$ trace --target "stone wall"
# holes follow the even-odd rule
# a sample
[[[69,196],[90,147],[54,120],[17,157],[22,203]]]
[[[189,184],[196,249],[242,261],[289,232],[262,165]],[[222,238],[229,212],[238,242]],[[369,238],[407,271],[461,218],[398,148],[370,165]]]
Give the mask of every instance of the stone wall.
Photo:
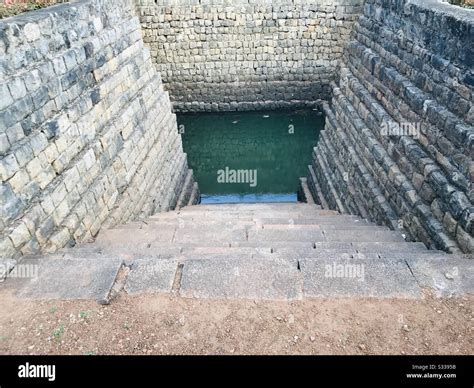
[[[174,207],[179,198],[189,198],[187,192],[192,181],[167,92],[163,88],[160,76],[153,67],[148,49],[144,47],[139,23],[132,0],[88,0],[48,8],[2,20],[0,24],[0,238],[0,256],[7,257],[56,249],[94,236],[101,228]]]
[[[330,97],[330,81],[336,78],[336,66],[342,54],[343,44],[347,41],[353,22],[361,10],[362,0],[139,0],[139,8],[145,43],[150,47],[153,60],[162,76],[166,88],[170,93],[174,108],[179,111],[245,110],[303,105],[314,105]]]
[[[434,0],[396,1],[380,0],[366,0],[363,14],[354,26],[354,39],[347,44],[340,67],[340,81],[333,84],[332,104],[325,104],[326,125],[314,154],[308,181],[317,200],[326,200],[331,208],[364,216],[379,223],[402,229],[408,238],[424,242],[429,247],[435,247],[449,251],[473,252],[474,194],[472,184],[474,177],[473,144],[474,138],[474,106],[473,101],[474,79],[474,11],[461,8]]]

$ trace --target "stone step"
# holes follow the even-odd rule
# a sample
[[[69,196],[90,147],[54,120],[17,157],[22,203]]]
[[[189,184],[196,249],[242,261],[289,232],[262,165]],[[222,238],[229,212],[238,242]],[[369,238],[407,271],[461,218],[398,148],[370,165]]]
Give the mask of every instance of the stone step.
[[[248,242],[256,242],[264,244],[268,242],[278,241],[283,242],[283,241],[288,242],[308,242],[313,243],[319,241],[326,241],[324,234],[319,230],[304,230],[290,229],[282,230],[262,229],[257,230],[248,230]]]
[[[184,219],[190,219],[199,221],[210,220],[242,220],[246,221],[255,219],[268,218],[302,219],[307,217],[316,218],[332,218],[336,216],[333,214],[322,214],[316,210],[313,212],[305,211],[297,212],[293,211],[289,212],[284,211],[278,212],[272,212],[258,211],[232,212],[228,211],[222,212],[205,211],[201,212],[197,211],[191,212],[174,212],[158,213],[146,219],[147,222]]]
[[[179,197],[176,204],[176,209],[179,209],[183,207],[188,205],[193,190],[194,184],[193,170],[192,169],[188,169],[188,171]]]
[[[130,265],[130,271],[125,281],[124,290],[130,294],[134,294],[152,292],[171,292],[178,268],[179,262],[177,258],[169,259],[141,258],[143,259],[134,260]]]
[[[203,223],[202,220],[184,218],[180,218],[176,220],[148,220],[138,221],[116,226],[113,230],[121,230],[126,229],[131,230],[154,229],[158,230],[163,229],[188,228],[194,229],[211,228],[219,228],[232,229],[249,227],[257,224],[252,220],[234,220],[236,221],[228,220],[210,220]]]
[[[231,254],[252,255],[252,256],[259,255],[266,255],[272,252],[270,247],[218,247],[200,246],[195,247],[186,247],[182,249],[182,254],[193,254],[204,255],[208,254],[213,255],[227,255]]]
[[[312,241],[285,241],[278,240],[274,241],[235,241],[231,242],[230,247],[242,247],[261,248],[259,247],[269,248],[273,251],[279,248],[308,249],[312,249],[315,243]]]
[[[296,203],[249,203],[223,204],[201,204],[193,206],[183,208],[182,211],[200,211],[204,210],[211,211],[249,211],[300,211],[306,209],[316,210],[320,210],[319,207],[310,204],[298,202]]]
[[[122,244],[107,245],[93,244],[83,244],[73,248],[60,250],[54,255],[61,255],[62,258],[74,259],[75,258],[82,258],[99,259],[104,256],[109,257],[116,257],[123,260],[127,260],[150,257],[151,256],[157,258],[169,258],[179,256],[183,249],[181,246],[171,244],[160,244],[158,248],[155,244],[135,244],[126,242]]]
[[[401,242],[405,241],[402,236],[402,235],[397,232],[389,230],[388,231],[382,230],[370,231],[360,230],[342,230],[344,229],[330,230],[329,229],[324,231],[324,236],[327,241],[346,241],[369,242],[395,242],[399,241]]]
[[[190,206],[198,203],[199,201],[200,203],[200,192],[199,187],[197,182],[194,182],[194,183],[191,194],[189,199],[188,206]]]
[[[302,176],[299,180],[300,182],[298,194],[298,199],[301,201],[311,205],[316,206],[319,208],[321,208],[320,206],[315,204],[313,197],[310,190],[307,178],[303,177]]]
[[[312,215],[319,216],[334,216],[339,214],[337,211],[325,209],[321,209],[316,205],[302,204],[295,208],[286,208],[278,209],[272,208],[268,209],[257,207],[259,208],[247,208],[241,209],[225,208],[221,209],[203,208],[203,206],[228,206],[226,205],[197,205],[180,209],[179,214],[202,215],[204,216],[209,215],[242,215],[245,217],[249,215],[258,215],[270,217],[273,216],[277,216],[281,214],[285,216],[289,215],[291,216],[301,214],[304,216]]]
[[[396,249],[375,250],[371,249],[362,249],[356,250],[355,247],[348,248],[343,246],[342,248],[320,249],[302,248],[298,249],[284,248],[275,249],[272,254],[283,257],[293,257],[298,259],[311,258],[334,258],[334,259],[346,257],[357,258],[373,258],[377,259],[382,258],[398,260],[408,258],[414,258],[424,256],[449,258],[449,256],[443,252],[426,250],[422,251],[415,251],[408,249],[404,250]]]
[[[278,224],[274,223],[268,224],[261,223],[260,220],[250,221],[235,221],[237,222],[228,221],[224,222],[212,221],[204,223],[196,221],[186,221],[182,220],[177,222],[151,222],[153,223],[137,222],[118,226],[113,230],[133,230],[137,231],[146,230],[155,230],[158,232],[162,230],[173,229],[198,230],[202,231],[219,229],[222,230],[251,229],[286,230],[290,229],[299,230],[337,230],[341,229],[346,230],[391,230],[387,227],[379,226],[365,222],[355,223],[343,223],[319,222],[315,224],[303,223],[297,224],[293,224],[291,219],[286,223]]]
[[[136,229],[133,234],[127,229],[113,229],[101,230],[96,238],[95,243],[101,246],[105,246],[122,245],[126,243],[135,244],[148,244],[156,242],[171,243],[175,233],[175,228],[171,229]]]
[[[226,216],[220,217],[216,215],[204,217],[197,217],[183,216],[179,215],[174,217],[156,217],[119,226],[117,228],[129,228],[125,225],[135,225],[138,227],[143,227],[143,225],[162,225],[166,227],[174,225],[178,226],[186,223],[203,225],[210,224],[225,224],[230,225],[239,223],[248,224],[277,224],[312,225],[322,224],[327,225],[343,225],[347,224],[354,225],[376,225],[358,218],[354,216],[342,215],[336,217],[326,216],[316,216],[304,217],[300,215],[296,217],[286,217],[282,216],[269,218],[267,217],[257,217],[253,216],[243,217],[230,217]]]
[[[371,231],[369,230],[382,231],[390,231],[389,227],[382,226],[378,226],[374,224],[345,224],[335,225],[331,223],[309,224],[296,224],[289,223],[285,224],[262,224],[261,227],[262,229],[271,230],[302,230],[300,231],[309,230],[307,231],[316,230],[355,230],[360,231],[364,230]]]
[[[321,175],[317,176],[319,182],[326,182],[328,190],[324,191],[327,193],[326,199],[328,203],[331,208],[336,209],[341,213],[347,213],[347,212],[341,200],[337,191],[333,185],[334,179],[331,178],[333,174],[332,174],[330,169],[327,165],[327,163],[324,159],[323,153],[316,152],[312,155],[316,157],[313,159],[315,163],[314,169]]]
[[[387,249],[392,250],[399,250],[422,251],[427,251],[427,250],[424,244],[420,242],[394,241],[396,242],[363,242],[357,241],[350,244],[358,250],[369,250],[378,251]],[[332,244],[341,244],[341,242],[332,242]]]
[[[113,258],[103,256],[100,260],[83,259],[77,258],[73,260],[65,258],[53,258],[56,256],[52,255],[38,259],[24,258],[20,264],[24,266],[29,265],[35,269],[35,275],[27,279],[23,279],[23,285],[18,292],[18,296],[35,299],[96,299],[100,304],[105,304],[109,302],[109,295],[116,278],[119,270],[122,265],[122,259],[111,257]]]
[[[230,243],[233,241],[244,241],[247,239],[246,234],[246,230],[243,228],[226,229],[220,228],[204,228],[200,229],[188,228],[177,228],[172,242],[179,244],[198,243],[202,245],[212,245],[216,244],[221,245],[224,243]]]
[[[407,258],[406,262],[417,281],[420,286],[433,289],[438,296],[448,297],[457,296],[474,293],[474,268],[470,259],[457,257],[454,255],[446,255],[450,258],[440,257],[434,257],[426,256],[415,258]]]
[[[182,271],[181,284],[179,293],[182,297],[193,298],[207,298],[218,299],[236,298],[259,299],[287,300],[302,299],[302,275],[293,261],[278,259],[259,260],[247,259],[211,259],[195,260],[191,259],[185,262]]]
[[[312,165],[308,165],[308,187],[313,197],[317,203],[319,203],[322,209],[329,209],[329,205],[323,193],[319,182]]]
[[[252,230],[248,230],[248,241],[256,241],[260,242],[273,241],[317,242],[324,241],[337,241],[380,242],[391,242],[404,241],[403,237],[395,231],[374,230],[338,229],[333,230],[327,229],[323,231],[313,230],[300,230],[296,229],[274,230],[270,229]]]
[[[355,216],[347,215],[343,215],[339,215],[334,217],[322,216],[318,217],[310,216],[306,217],[290,218],[286,218],[281,216],[277,217],[268,217],[254,218],[254,220],[262,224],[287,224],[291,222],[292,224],[299,225],[322,224],[343,225],[349,223],[359,225],[363,224],[366,225],[370,225],[371,223],[365,220],[359,218]]]
[[[421,290],[415,278],[412,274],[406,262],[383,259],[376,260],[370,259],[342,259],[338,260],[322,258],[318,260],[302,259],[299,263],[303,279],[303,293],[305,297],[365,297],[388,298],[417,298],[421,296]]]
[[[117,246],[102,247],[95,244],[84,244],[77,247],[60,250],[53,255],[58,258],[98,258],[106,256],[109,257],[118,257],[125,259],[153,257],[158,258],[163,258],[178,257],[183,254],[214,255],[238,254],[251,256],[255,256],[259,254],[271,254],[271,247],[239,247],[219,246],[208,246],[188,244],[185,245],[155,243],[151,244],[130,244],[126,246],[121,245]]]

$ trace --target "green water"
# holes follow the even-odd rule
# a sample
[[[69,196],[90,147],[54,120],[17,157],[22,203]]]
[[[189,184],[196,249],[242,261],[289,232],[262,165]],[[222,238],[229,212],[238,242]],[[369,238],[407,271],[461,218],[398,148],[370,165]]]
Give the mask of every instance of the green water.
[[[312,110],[276,111],[205,113],[178,114],[178,127],[182,135],[184,151],[187,153],[189,166],[193,169],[202,194],[202,203],[267,202],[296,202],[299,178],[307,175],[307,166],[311,161],[312,150],[324,125],[324,119],[319,112]]]

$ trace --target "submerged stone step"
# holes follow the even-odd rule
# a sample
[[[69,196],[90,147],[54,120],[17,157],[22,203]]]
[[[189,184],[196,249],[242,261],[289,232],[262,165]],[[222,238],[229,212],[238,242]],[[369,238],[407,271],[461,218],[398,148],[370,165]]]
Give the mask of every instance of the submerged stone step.
[[[231,259],[217,260],[209,259],[207,260],[190,260],[185,263],[182,272],[180,295],[189,298],[236,298],[259,299],[287,300],[302,299],[302,277],[295,264],[291,261],[279,259],[260,260],[244,259]]]

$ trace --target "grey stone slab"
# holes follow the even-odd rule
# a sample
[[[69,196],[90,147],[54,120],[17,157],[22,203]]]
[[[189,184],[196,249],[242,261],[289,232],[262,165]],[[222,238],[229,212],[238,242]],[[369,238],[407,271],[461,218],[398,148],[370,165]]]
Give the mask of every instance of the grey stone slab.
[[[277,203],[273,204],[267,203],[252,204],[239,203],[235,204],[214,204],[200,205],[189,207],[181,209],[189,212],[196,211],[219,211],[217,212],[226,211],[262,211],[277,212],[284,211],[319,210],[318,206],[301,203]]]
[[[245,220],[223,219],[221,220],[215,219],[203,221],[203,220],[196,219],[178,218],[180,219],[168,220],[154,220],[145,224],[143,223],[139,224],[140,229],[169,229],[175,228],[198,229],[211,229],[222,228],[231,229],[244,228],[247,226],[252,226],[256,224],[252,219]],[[122,228],[128,227],[132,229],[137,226],[126,224],[119,227]]]
[[[415,278],[421,287],[433,288],[438,296],[447,296],[469,294],[474,294],[474,262],[468,259],[451,257],[447,254],[445,258],[426,257],[412,258],[406,260]]]
[[[28,280],[18,292],[19,296],[36,299],[94,299],[101,303],[108,303],[108,297],[122,263],[122,259],[116,259],[102,258],[101,260],[79,259],[53,259],[46,258],[28,261],[22,261],[21,265],[32,264],[37,266],[35,276]]]
[[[352,229],[351,230],[341,228],[339,229],[335,230],[329,229],[323,231],[327,241],[347,241],[370,242],[403,242],[404,240],[402,236],[396,232],[392,231],[376,230],[371,231],[363,230],[361,231]]]
[[[361,259],[322,259],[318,260],[306,259],[299,259],[300,266],[304,280],[304,296],[309,297],[365,297],[388,298],[413,298],[420,297],[421,290],[412,274],[404,261]]]
[[[149,228],[143,229],[137,229],[132,232],[132,231],[125,229],[110,229],[101,231],[97,237],[96,244],[100,245],[104,247],[111,246],[125,246],[129,247],[135,244],[149,244],[158,242],[165,243],[170,243],[174,235],[176,227],[171,228],[153,229]]]
[[[281,247],[276,249],[273,254],[282,257],[292,257],[313,259],[322,258],[339,258],[337,257],[351,258],[352,256],[357,254],[356,250],[352,248],[344,248],[339,249],[335,248],[329,249],[296,248],[285,248]]]
[[[144,259],[138,259],[131,262],[131,269],[126,280],[125,289],[128,293],[133,294],[144,292],[171,292],[178,265],[178,258],[170,259],[142,258]]]
[[[423,243],[419,242],[394,241],[390,242],[389,241],[379,242],[366,242],[354,241],[350,244],[358,250],[363,251],[372,251],[376,252],[388,250],[399,251],[412,251],[414,252],[427,251],[426,247]]]
[[[286,248],[299,249],[312,249],[314,242],[310,241],[266,241],[262,241],[256,240],[254,241],[235,241],[231,242],[231,247],[245,247],[264,248],[268,248],[274,250],[283,248],[288,249]]]
[[[217,260],[191,260],[185,263],[183,268],[180,294],[184,297],[193,298],[240,298],[285,300],[300,299],[302,295],[302,279],[296,265],[293,261],[276,259],[261,260],[245,259],[234,259],[230,258]]]
[[[319,241],[324,241],[326,240],[324,236],[321,231],[317,230],[301,230],[296,228],[288,227],[287,229],[277,230],[271,229],[249,230],[248,233],[248,242],[256,242],[258,241],[264,243],[266,242],[281,241],[308,242],[313,243]]]
[[[294,224],[292,220],[290,220],[284,224],[261,224],[263,229],[272,230],[285,230],[291,227],[296,230],[308,231],[315,230],[344,230],[367,231],[379,231],[384,229],[389,230],[389,228],[366,224],[358,224],[342,223],[340,224],[333,222],[332,223],[328,222],[313,224]],[[258,222],[257,220],[257,225],[259,225]]]
[[[182,252],[184,255],[189,253],[194,254],[232,254],[236,253],[241,254],[247,254],[249,258],[259,254],[271,254],[271,247],[230,247],[202,246],[197,247],[183,247]]]
[[[71,249],[65,249],[60,251],[63,258],[72,259],[97,259],[99,260],[104,257],[111,258],[117,258],[121,259],[126,263],[129,261],[141,258],[152,258],[167,259],[179,255],[181,251],[181,247],[168,244],[142,244],[127,246],[110,246],[106,247],[93,245],[80,247]]]
[[[214,245],[212,244],[222,245],[222,243],[229,243],[233,241],[246,241],[246,230],[243,228],[238,229],[224,228],[206,229],[204,226],[201,230],[197,229],[183,228],[177,228],[173,241],[175,243],[180,244],[197,243],[203,245]]]

